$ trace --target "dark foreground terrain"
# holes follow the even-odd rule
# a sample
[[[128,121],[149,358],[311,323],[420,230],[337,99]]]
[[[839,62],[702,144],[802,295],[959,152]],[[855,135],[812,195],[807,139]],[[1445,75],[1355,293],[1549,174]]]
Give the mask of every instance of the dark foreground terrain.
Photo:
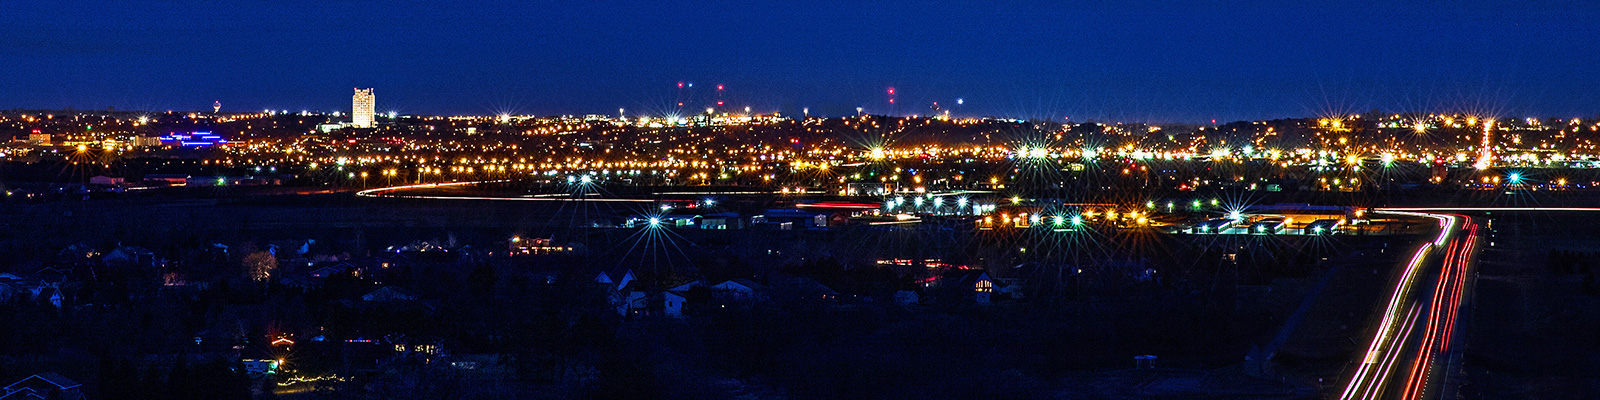
[[[1413,235],[1309,237],[1168,235],[1151,232],[999,233],[939,226],[782,231],[669,229],[655,236],[635,228],[573,228],[574,206],[360,199],[346,193],[321,195],[164,197],[12,204],[0,210],[0,266],[20,276],[61,270],[61,300],[16,298],[0,307],[0,375],[12,379],[50,370],[84,383],[91,398],[820,398],[1313,398],[1330,390],[1366,335],[1363,326]],[[740,278],[759,288],[753,298],[730,298],[706,289],[683,290],[682,317],[662,317],[659,303],[619,315],[610,296]],[[512,236],[554,239],[568,254],[505,256]],[[983,271],[997,283],[991,301],[983,304],[951,282],[971,276]],[[594,282],[601,271],[617,278],[630,269],[638,280],[626,290]],[[941,259],[940,268],[883,266],[876,259]],[[241,360],[282,360],[275,374],[247,373]],[[335,275],[306,283],[309,269],[331,265]],[[815,288],[795,281],[824,285],[831,298],[795,297]],[[1154,368],[1135,369],[1134,356],[1155,355]],[[260,280],[257,269],[266,257],[276,261],[269,277]],[[896,300],[899,291],[921,295],[915,304]],[[378,288],[391,288],[384,299],[371,299]],[[131,260],[112,255],[143,252]]]
[[[1594,279],[1600,262],[1600,213],[1492,213],[1491,217],[1492,245],[1483,250],[1469,327],[1468,349],[1465,355],[1466,399],[1586,399],[1600,397],[1600,330],[1600,291]]]

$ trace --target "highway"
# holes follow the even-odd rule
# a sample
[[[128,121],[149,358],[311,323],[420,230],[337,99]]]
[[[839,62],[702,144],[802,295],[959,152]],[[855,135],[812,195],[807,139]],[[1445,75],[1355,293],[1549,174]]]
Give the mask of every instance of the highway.
[[[1475,254],[1478,248],[1479,224],[1469,217],[1432,211],[1428,212],[1377,209],[1373,212],[1439,220],[1440,230],[1435,240],[1422,244],[1401,271],[1375,330],[1371,342],[1341,395],[1340,399],[1418,399],[1436,397],[1442,388],[1451,353],[1460,347],[1455,333]]]
[[[507,179],[494,181],[469,181],[417,184],[403,185],[368,189],[355,192],[358,197],[413,199],[446,200],[528,201],[537,202],[611,202],[634,203],[692,203],[696,200],[676,200],[654,198],[660,196],[724,196],[747,195],[773,195],[773,192],[750,191],[678,191],[649,193],[647,198],[636,196],[632,198],[598,197],[598,193],[590,191],[583,195],[576,193],[551,193],[522,195],[514,197],[504,196],[460,196],[438,195],[408,195],[396,194],[401,192],[420,189],[432,189],[474,185],[479,184],[509,182]],[[871,208],[878,208],[875,203]],[[580,185],[591,185],[586,182]]]

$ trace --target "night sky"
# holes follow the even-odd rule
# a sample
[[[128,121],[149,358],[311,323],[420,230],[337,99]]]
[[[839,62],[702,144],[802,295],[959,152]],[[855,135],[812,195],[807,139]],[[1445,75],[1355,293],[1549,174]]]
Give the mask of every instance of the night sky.
[[[918,2],[731,2],[675,3],[364,1],[4,1],[0,9],[0,108],[58,108],[142,110],[208,110],[214,100],[235,111],[263,109],[349,111],[351,87],[376,87],[378,111],[423,114],[615,114],[623,106],[629,115],[673,113],[681,96],[689,113],[715,101],[714,85],[724,84],[727,108],[842,115],[861,107],[872,113],[926,114],[935,100],[958,115],[1150,122],[1202,122],[1382,111],[1470,112],[1503,117],[1595,115],[1600,109],[1600,5],[1420,1],[1421,5],[1360,4],[1308,5],[1277,3],[1183,5],[1121,1],[1066,6],[1043,3],[940,5]],[[887,104],[887,87],[897,88],[897,105]],[[694,83],[680,95],[677,82]]]

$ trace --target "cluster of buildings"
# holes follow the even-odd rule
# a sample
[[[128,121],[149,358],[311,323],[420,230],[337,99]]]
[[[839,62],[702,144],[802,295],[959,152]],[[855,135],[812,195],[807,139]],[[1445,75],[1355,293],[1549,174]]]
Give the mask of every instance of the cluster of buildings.
[[[962,119],[860,115],[831,118],[711,111],[686,115],[478,116],[430,116],[377,114],[374,89],[355,89],[351,112],[176,113],[0,111],[0,133],[15,138],[0,149],[0,158],[23,159],[37,155],[100,160],[148,156],[199,157],[215,168],[279,168],[299,172],[339,170],[328,179],[365,184],[517,179],[558,184],[564,176],[593,176],[601,182],[634,185],[723,185],[758,186],[854,196],[879,196],[937,190],[1000,190],[1046,185],[1069,186],[1091,174],[1116,178],[1095,183],[1099,188],[1135,185],[1187,190],[1222,181],[1271,186],[1261,179],[1290,178],[1309,190],[1352,191],[1398,179],[1437,185],[1477,185],[1508,168],[1600,169],[1600,119],[1572,118],[1491,119],[1459,114],[1364,114],[1197,125],[1102,122],[1065,123],[993,118]],[[1549,184],[1570,188],[1593,183],[1556,177]],[[1426,168],[1427,175],[1386,173]],[[183,153],[189,147],[215,150]]]

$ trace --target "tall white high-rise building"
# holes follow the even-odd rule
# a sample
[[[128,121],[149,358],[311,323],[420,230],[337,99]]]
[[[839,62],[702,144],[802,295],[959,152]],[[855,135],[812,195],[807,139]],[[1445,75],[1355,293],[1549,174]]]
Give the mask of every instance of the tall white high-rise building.
[[[375,116],[375,99],[372,88],[364,89],[356,88],[353,98],[352,113],[352,126],[358,128],[371,128],[375,126],[374,120]]]

